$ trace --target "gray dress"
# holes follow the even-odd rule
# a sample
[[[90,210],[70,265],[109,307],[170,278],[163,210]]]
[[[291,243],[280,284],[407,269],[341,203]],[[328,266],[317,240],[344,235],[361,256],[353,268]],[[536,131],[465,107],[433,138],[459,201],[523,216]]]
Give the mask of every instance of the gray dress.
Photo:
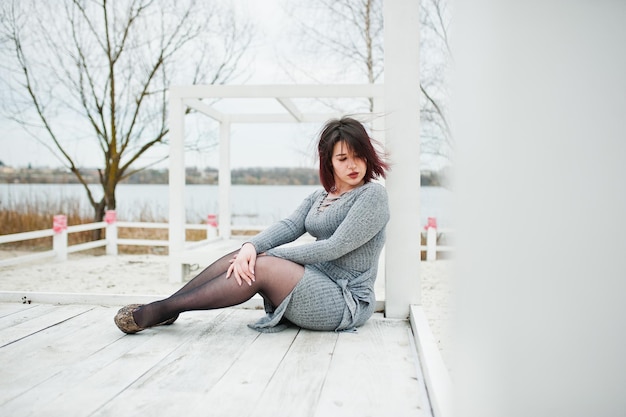
[[[381,184],[371,182],[346,193],[322,209],[322,205],[328,194],[322,189],[310,194],[292,215],[282,220],[250,239],[257,252],[290,260],[305,266],[304,275],[294,289],[279,306],[272,306],[266,298],[265,303],[266,316],[249,326],[261,332],[273,332],[283,330],[286,326],[285,319],[300,327],[315,330],[332,330],[339,331],[352,330],[361,325],[373,314],[375,307],[374,283],[376,278],[379,257],[385,241],[385,227],[389,219],[389,211],[386,190]],[[295,240],[306,232],[315,237],[317,241],[296,246],[279,247],[284,244]]]

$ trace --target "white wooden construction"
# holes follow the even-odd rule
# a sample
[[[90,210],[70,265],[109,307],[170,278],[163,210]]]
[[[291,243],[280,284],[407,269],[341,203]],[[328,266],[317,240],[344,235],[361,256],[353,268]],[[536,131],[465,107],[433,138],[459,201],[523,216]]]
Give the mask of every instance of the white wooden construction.
[[[184,114],[187,107],[213,118],[220,125],[219,196],[220,237],[228,241],[230,237],[231,214],[230,209],[230,131],[232,123],[283,122],[287,123],[308,122],[323,123],[338,114],[306,113],[295,104],[294,98],[372,98],[375,110],[384,115],[385,122],[379,122],[376,131],[384,131],[386,148],[393,158],[393,168],[386,182],[392,216],[388,228],[388,238],[385,252],[386,284],[386,317],[408,318],[410,304],[420,304],[419,268],[412,264],[420,249],[419,222],[420,147],[419,140],[419,2],[403,3],[389,0],[384,7],[385,21],[385,58],[386,80],[384,85],[221,85],[179,86],[170,88],[170,146],[169,247],[171,260],[170,277],[171,282],[181,282],[189,261],[184,244],[185,209],[184,204],[185,173],[184,158]],[[286,110],[282,113],[230,114],[220,112],[203,100],[214,100],[221,98],[254,98],[275,99]],[[237,248],[237,242],[233,242],[232,249]]]
[[[219,122],[219,181],[218,186],[219,224],[218,235],[221,239],[219,249],[234,250],[241,245],[241,241],[231,238],[230,181],[230,140],[231,126],[236,123],[251,123],[270,122],[291,123],[314,122],[321,125],[332,117],[339,117],[340,113],[320,113],[306,112],[297,106],[295,99],[310,98],[373,98],[376,107],[381,109],[384,91],[383,86],[367,84],[363,85],[225,85],[185,86],[173,87],[170,90],[170,130],[169,211],[169,243],[171,263],[170,278],[171,282],[181,282],[187,271],[187,265],[225,254],[211,247],[189,250],[185,246],[183,228],[185,221],[184,192],[184,108],[189,107]],[[205,100],[214,100],[219,98],[238,99],[260,99],[275,100],[285,110],[281,113],[236,113],[226,114],[206,104]]]
[[[393,168],[386,182],[392,216],[389,224],[384,264],[386,269],[386,317],[408,318],[410,304],[420,304],[419,270],[413,263],[420,248],[419,199],[420,169],[419,116],[419,2],[385,1],[384,5],[385,31],[385,85],[204,85],[171,87],[170,98],[169,245],[171,261],[170,278],[171,282],[181,282],[186,269],[184,238],[185,213],[184,204],[185,173],[184,156],[184,114],[186,108],[192,108],[220,123],[219,199],[220,238],[230,239],[230,131],[232,123],[283,122],[287,123],[308,122],[323,123],[338,114],[306,113],[295,104],[294,98],[373,98],[375,111],[384,115],[384,121],[377,127],[377,131],[384,131],[386,148],[393,158]],[[226,114],[207,104],[206,100],[221,98],[253,98],[276,99],[285,110],[282,114]]]

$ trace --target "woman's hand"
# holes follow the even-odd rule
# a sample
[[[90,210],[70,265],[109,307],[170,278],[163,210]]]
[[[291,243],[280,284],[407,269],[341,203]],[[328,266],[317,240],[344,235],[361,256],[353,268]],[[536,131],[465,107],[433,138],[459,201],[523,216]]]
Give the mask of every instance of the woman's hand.
[[[250,287],[255,280],[254,269],[257,257],[256,248],[250,243],[245,243],[235,257],[230,261],[231,263],[227,271],[226,278],[228,279],[232,274],[240,287],[244,280]]]

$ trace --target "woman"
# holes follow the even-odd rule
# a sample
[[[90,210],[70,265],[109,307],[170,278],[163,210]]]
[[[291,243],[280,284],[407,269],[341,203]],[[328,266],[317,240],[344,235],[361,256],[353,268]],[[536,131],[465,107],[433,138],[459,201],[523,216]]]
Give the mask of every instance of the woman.
[[[346,117],[326,123],[318,143],[320,181],[324,187],[308,196],[293,214],[253,237],[238,250],[219,259],[167,299],[144,305],[133,304],[122,308],[115,317],[115,323],[124,333],[135,333],[149,327],[173,323],[182,311],[214,309],[237,305],[260,293],[265,301],[266,316],[249,326],[259,331],[272,332],[284,329],[289,322],[303,328],[314,330],[339,331],[352,330],[361,325],[373,314],[375,307],[374,283],[376,276],[379,256],[384,244],[385,230],[389,215],[386,191],[382,185],[370,181],[376,177],[385,177],[388,165],[375,149],[370,138],[362,124],[351,118]],[[298,238],[306,232],[315,237],[315,242],[289,247],[279,247]]]

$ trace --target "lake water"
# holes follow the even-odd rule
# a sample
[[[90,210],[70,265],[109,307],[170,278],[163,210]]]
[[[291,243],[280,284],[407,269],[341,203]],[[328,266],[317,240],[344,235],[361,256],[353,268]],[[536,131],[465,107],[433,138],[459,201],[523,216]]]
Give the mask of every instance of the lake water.
[[[233,185],[231,191],[231,199],[233,223],[239,225],[268,225],[291,214],[304,198],[321,186],[237,185]],[[78,184],[0,184],[0,207],[20,206],[23,202],[34,204],[53,202],[60,207],[65,203],[74,205],[78,204],[82,213],[89,216],[93,213],[83,187]],[[117,203],[118,219],[126,221],[138,220],[141,213],[151,215],[153,220],[163,220],[168,218],[168,185],[160,184],[120,184],[117,189]],[[449,190],[439,187],[421,187],[421,223],[426,225],[428,217],[436,217],[439,228],[452,227],[452,194]],[[188,223],[202,223],[208,214],[218,212],[218,185],[187,185],[185,189],[185,204]],[[91,185],[90,188],[97,199],[103,195],[98,185]]]

